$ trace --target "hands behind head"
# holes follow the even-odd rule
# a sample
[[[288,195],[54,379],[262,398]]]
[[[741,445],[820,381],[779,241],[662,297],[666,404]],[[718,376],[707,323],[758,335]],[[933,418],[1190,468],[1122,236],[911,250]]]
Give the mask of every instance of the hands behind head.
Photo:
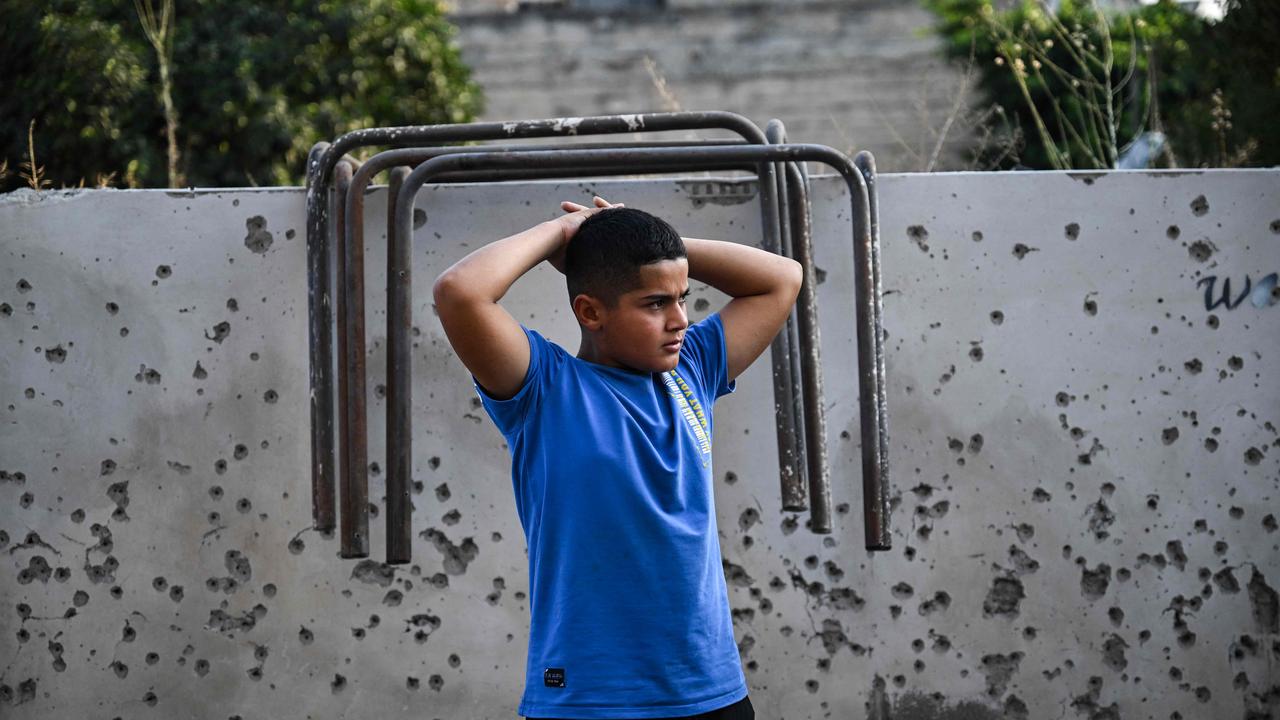
[[[589,207],[569,201],[562,201],[561,208],[566,213],[555,220],[562,233],[562,242],[554,252],[545,259],[560,273],[566,272],[564,266],[566,249],[569,241],[586,219],[606,209],[626,207],[620,203],[611,203],[598,196],[593,196],[594,207]]]

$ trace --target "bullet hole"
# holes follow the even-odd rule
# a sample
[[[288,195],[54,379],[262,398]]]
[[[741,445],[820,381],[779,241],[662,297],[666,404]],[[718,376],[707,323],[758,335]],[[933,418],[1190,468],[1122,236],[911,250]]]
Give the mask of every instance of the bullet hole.
[[[1079,227],[1078,223],[1073,222],[1065,225],[1065,236],[1070,241],[1074,241],[1078,239],[1079,233]]]
[[[1263,458],[1262,452],[1257,447],[1249,447],[1244,454],[1244,459],[1245,463],[1251,466],[1255,466],[1259,464]]]
[[[701,312],[712,306],[711,303],[705,298],[699,298],[693,301],[693,312]]]
[[[234,312],[238,312],[238,301],[234,298],[229,298],[226,302],[226,307],[229,311]]]
[[[824,283],[828,273],[822,268],[816,265],[813,266],[815,276],[816,284],[820,285]]]
[[[376,384],[374,390],[374,394],[376,399],[381,400],[385,398],[386,394],[386,386],[383,384]]]
[[[976,362],[980,362],[983,358],[983,351],[980,344],[981,341],[970,341],[972,346],[969,352],[970,359]]]
[[[127,327],[121,327],[119,331],[119,335],[122,337],[127,337],[129,333],[129,331]]]
[[[738,478],[737,474],[732,471],[725,472],[724,481],[727,485],[732,485],[737,482]]]
[[[184,596],[184,588],[180,585],[174,585],[169,590],[169,597],[174,602],[181,602]]]
[[[455,525],[460,521],[461,514],[458,510],[454,509],[442,516],[442,520],[445,524],[450,526]]]
[[[438,674],[434,674],[429,677],[428,682],[429,688],[435,691],[438,691],[442,689],[444,682],[443,677]]]
[[[1244,366],[1244,360],[1237,355],[1233,355],[1227,359],[1227,367],[1235,372],[1239,372]]]
[[[228,465],[227,461],[224,459],[220,459],[215,462],[215,474],[221,475],[225,473],[227,469]]]
[[[66,358],[66,351],[60,344],[54,348],[46,350],[45,353],[46,360],[50,362],[60,364],[64,362]]]
[[[24,492],[20,497],[20,506],[25,509],[29,507],[33,503],[34,499],[34,495],[30,492]]]
[[[502,536],[500,532],[495,531],[491,533],[491,541],[495,543],[502,541]]]
[[[447,484],[448,483],[442,483],[434,489],[436,498],[440,502],[444,502],[450,499],[451,493]]]
[[[1199,216],[1206,214],[1209,208],[1207,201],[1204,195],[1199,195],[1190,202],[1190,207],[1194,215]]]
[[[127,642],[133,642],[136,638],[136,630],[130,625],[127,622],[122,632],[122,641]]]
[[[246,513],[250,511],[252,507],[251,501],[246,498],[240,498],[236,503],[235,508],[242,513]]]
[[[88,594],[82,590],[77,590],[73,597],[73,605],[78,608],[82,607],[88,603],[90,598]]]
[[[374,584],[384,587],[390,586],[394,578],[394,568],[390,565],[382,563],[369,559],[365,559],[356,564],[353,568],[350,578],[369,584]]]
[[[995,310],[990,313],[990,320],[993,324],[998,326],[1002,324],[1004,317],[1003,312],[999,310]]]
[[[16,285],[18,292],[24,294],[30,291],[32,288],[31,284],[24,278],[20,278]]]
[[[362,628],[353,628],[351,631],[354,638],[358,640],[362,640],[366,635],[366,631]]]
[[[819,681],[812,679],[808,679],[805,684],[807,690],[811,693],[816,693],[819,688]]]
[[[161,375],[156,369],[148,368],[142,364],[138,373],[135,374],[135,382],[145,382],[152,385],[160,383],[161,379]]]
[[[446,572],[455,575],[464,574],[468,563],[475,559],[478,554],[478,547],[471,537],[467,537],[459,544],[454,544],[441,532],[434,528],[429,528],[418,535],[432,542],[437,551],[443,555],[443,565]]]
[[[266,403],[270,404],[274,404],[278,401],[278,396],[277,392],[273,389],[268,389],[264,394],[263,398]]]
[[[213,327],[213,335],[211,336],[206,332],[204,335],[206,339],[215,341],[220,344],[229,335],[230,329],[230,322],[224,321],[217,324]]]
[[[443,573],[435,573],[428,581],[435,589],[446,589],[449,585],[448,576]]]
[[[247,456],[248,452],[247,446],[243,443],[239,443],[234,446],[233,456],[235,460],[242,460]]]
[[[971,237],[974,242],[981,242],[984,237],[983,233],[980,231],[972,231]]]
[[[251,580],[252,574],[251,565],[249,559],[236,549],[232,549],[225,552],[224,564],[228,572],[237,580],[241,583],[247,583]]]
[[[1093,571],[1082,565],[1081,590],[1083,595],[1092,602],[1101,598],[1106,592],[1110,581],[1111,572],[1110,565],[1101,562]]]
[[[758,522],[759,522],[759,511],[753,507],[749,507],[740,514],[738,523],[741,530],[745,531]]]
[[[1177,426],[1162,429],[1162,441],[1165,446],[1170,445],[1178,439],[1179,435],[1179,431]]]
[[[246,226],[247,232],[244,242],[245,246],[253,252],[259,254],[265,254],[272,244],[273,238],[271,232],[266,229],[267,221],[263,216],[258,215],[246,219]]]
[[[983,435],[979,434],[975,434],[971,436],[968,447],[969,452],[975,454],[981,451],[984,443]]]
[[[407,688],[411,690],[418,690],[420,686],[420,680],[417,678],[411,676],[407,677],[406,684]]]
[[[425,484],[421,481],[414,480],[411,485],[413,495],[414,494],[421,494],[425,488]],[[376,476],[380,472],[376,470],[377,466],[377,463],[371,463],[370,473]]]
[[[1216,314],[1210,314],[1206,319],[1206,325],[1212,329],[1217,329],[1220,323],[1219,319]]]
[[[159,265],[156,269],[155,273],[158,278],[162,279],[166,279],[171,276],[172,272],[170,266],[166,265]]]
[[[110,666],[117,678],[122,679],[127,678],[129,670],[127,665],[119,660],[116,660],[112,662]]]
[[[305,542],[299,537],[294,537],[288,544],[288,548],[291,553],[295,555],[301,554],[305,548]]]
[[[1029,252],[1039,251],[1039,249],[1029,247],[1022,243],[1016,243],[1013,248],[1012,252],[1015,257],[1019,260],[1023,259]]]
[[[428,217],[424,210],[415,207],[413,214],[413,228],[416,230],[422,227],[427,221]]]
[[[263,675],[262,669],[260,666],[251,668],[246,672],[250,679],[256,681],[260,681]]]
[[[1198,240],[1190,245],[1188,251],[1191,257],[1196,261],[1202,263],[1208,260],[1217,249],[1213,243],[1207,240]]]
[[[826,560],[824,563],[824,569],[828,577],[835,581],[840,580],[844,574],[844,571],[839,568],[833,560]]]
[[[922,252],[928,252],[929,248],[927,241],[928,237],[928,232],[922,225],[912,225],[907,228],[907,234],[910,241],[916,244]]]
[[[382,601],[383,604],[389,607],[397,607],[402,603],[403,597],[403,593],[395,588],[386,593]]]

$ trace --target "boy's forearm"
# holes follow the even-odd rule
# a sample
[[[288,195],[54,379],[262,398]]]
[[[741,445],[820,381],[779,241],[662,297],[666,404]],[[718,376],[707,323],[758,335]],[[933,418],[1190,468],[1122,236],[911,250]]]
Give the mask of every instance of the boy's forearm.
[[[496,302],[504,296],[517,279],[547,258],[563,241],[563,232],[560,225],[551,220],[488,244],[472,252],[444,271],[437,280],[437,288],[447,284],[449,292]]]
[[[771,252],[732,242],[691,238],[683,238],[688,258],[690,278],[703,282],[733,297],[756,295],[785,291],[799,286],[802,275],[799,263]]]

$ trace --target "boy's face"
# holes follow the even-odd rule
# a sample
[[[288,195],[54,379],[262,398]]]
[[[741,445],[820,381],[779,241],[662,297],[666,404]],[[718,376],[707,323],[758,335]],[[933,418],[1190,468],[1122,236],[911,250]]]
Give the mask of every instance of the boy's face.
[[[685,331],[689,325],[685,305],[685,297],[688,293],[688,263],[686,257],[643,265],[639,269],[639,283],[637,287],[619,296],[616,306],[611,308],[599,304],[599,328],[593,328],[600,363],[645,372],[664,372],[676,368]]]

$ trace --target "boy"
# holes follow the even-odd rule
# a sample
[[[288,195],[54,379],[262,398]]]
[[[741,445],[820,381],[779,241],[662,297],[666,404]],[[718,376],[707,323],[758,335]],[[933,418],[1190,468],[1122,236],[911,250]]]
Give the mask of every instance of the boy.
[[[658,217],[595,197],[593,209],[564,201],[566,214],[475,250],[437,277],[433,291],[437,312],[452,347],[470,372],[483,405],[509,444],[516,504],[529,548],[531,621],[524,693],[517,712],[528,718],[690,718],[749,720],[754,717],[733,633],[716,526],[711,465],[712,407],[715,399],[736,389],[735,379],[767,348],[793,307],[802,279],[801,266],[793,260],[733,242],[684,238]],[[521,324],[498,303],[516,279],[545,260],[565,275],[571,306],[582,332],[576,357]],[[734,298],[704,320],[690,326],[684,307],[690,278],[709,284]]]

